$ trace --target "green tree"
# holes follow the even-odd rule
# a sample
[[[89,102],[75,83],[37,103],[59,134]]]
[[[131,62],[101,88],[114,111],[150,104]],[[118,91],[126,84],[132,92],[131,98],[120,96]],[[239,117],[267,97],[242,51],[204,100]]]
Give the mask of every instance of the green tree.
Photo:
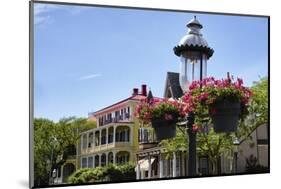
[[[227,156],[229,156],[231,151],[233,147],[233,138],[232,136],[228,134],[224,134],[220,133],[220,134],[216,133],[212,127],[209,132],[198,132],[197,139],[197,148],[198,154],[203,156],[207,156],[211,165],[211,174],[220,174],[220,164],[217,162],[220,162],[220,158],[222,155]]]
[[[51,165],[52,153],[54,154],[55,153],[53,147],[54,143],[55,129],[55,124],[53,121],[46,119],[40,118],[34,120],[34,166],[35,184],[40,185],[44,185],[48,184],[49,180],[49,176],[51,168]]]
[[[251,140],[251,135],[253,131],[257,129],[260,126],[268,123],[268,79],[267,77],[263,77],[258,81],[253,83],[253,86],[251,87],[253,94],[253,95],[250,101],[249,114],[249,115],[245,120],[240,122],[237,132],[234,134],[239,138],[240,142],[242,142],[250,138]]]
[[[39,186],[42,185],[47,185],[49,181],[50,175],[53,169],[58,167],[62,165],[66,160],[68,155],[67,151],[68,151],[70,146],[76,147],[77,142],[80,137],[80,133],[86,130],[96,127],[96,121],[90,121],[84,118],[68,117],[70,118],[62,118],[56,123],[50,120],[42,118],[34,118],[34,156],[35,184]]]

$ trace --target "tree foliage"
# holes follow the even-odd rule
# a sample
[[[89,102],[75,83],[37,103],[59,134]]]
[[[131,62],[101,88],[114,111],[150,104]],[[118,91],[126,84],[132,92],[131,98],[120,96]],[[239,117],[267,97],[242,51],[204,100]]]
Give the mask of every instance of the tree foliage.
[[[249,115],[245,120],[240,122],[238,129],[238,130],[235,134],[239,139],[241,143],[245,140],[249,139],[252,132],[260,126],[268,123],[268,79],[269,78],[266,77],[262,78],[258,81],[254,83],[251,89],[252,89],[253,95],[250,101],[249,111]]]
[[[80,137],[80,132],[96,127],[96,123],[93,121],[88,121],[87,119],[81,118],[70,117],[68,118],[62,118],[56,123],[50,120],[42,118],[34,118],[34,161],[35,181],[35,185],[47,185],[49,181],[50,175],[53,169],[56,168],[64,163],[67,157],[67,153],[65,153],[69,148],[71,146],[76,146],[77,141]]]
[[[135,167],[133,164],[129,163],[128,164],[124,164],[118,165],[109,164],[108,166],[102,167],[90,168],[82,169],[78,170],[69,177],[68,182],[68,183],[73,184],[93,183],[94,182],[113,181],[113,182],[118,181],[124,181],[135,180],[136,177],[135,172]]]
[[[35,183],[39,185],[44,185],[48,184],[49,179],[49,175],[51,167],[50,168],[51,162],[50,164],[51,159],[53,146],[53,142],[52,140],[55,134],[55,123],[47,119],[40,118],[34,120],[34,165]]]

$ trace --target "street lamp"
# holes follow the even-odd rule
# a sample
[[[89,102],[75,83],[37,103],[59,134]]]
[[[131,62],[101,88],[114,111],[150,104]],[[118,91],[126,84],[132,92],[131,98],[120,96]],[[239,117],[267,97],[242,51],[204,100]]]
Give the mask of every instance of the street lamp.
[[[233,150],[234,154],[234,173],[237,173],[237,167],[238,155],[239,149],[238,148],[240,144],[240,142],[237,137],[235,137],[233,142],[234,148]]]
[[[203,37],[200,31],[203,27],[200,23],[196,18],[196,15],[187,25],[188,31],[186,35],[181,39],[178,45],[174,47],[174,53],[181,58],[180,68],[179,81],[183,92],[187,92],[188,88],[192,81],[197,80],[201,80],[207,76],[207,60],[213,55],[214,51],[213,49],[209,47],[207,41]],[[196,176],[196,131],[193,131],[194,117],[194,113],[190,113],[187,117],[187,131],[189,138],[189,147],[188,172],[189,176]]]
[[[179,79],[180,85],[184,93],[188,91],[188,87],[191,82],[195,80],[201,80],[207,76],[207,60],[213,55],[214,51],[213,49],[209,47],[207,41],[203,37],[200,31],[203,27],[196,18],[196,15],[187,25],[188,31],[186,35],[181,39],[178,45],[174,47],[174,53],[179,56],[181,61],[180,66],[180,72]]]

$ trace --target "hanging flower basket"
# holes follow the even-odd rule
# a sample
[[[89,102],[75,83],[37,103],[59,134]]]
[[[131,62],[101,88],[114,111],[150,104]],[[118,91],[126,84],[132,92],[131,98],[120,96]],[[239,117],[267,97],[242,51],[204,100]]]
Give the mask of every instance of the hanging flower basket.
[[[176,134],[176,121],[172,120],[171,121],[163,120],[155,120],[151,122],[153,127],[158,141],[160,141],[166,139],[174,138]]]
[[[227,133],[236,131],[239,119],[243,119],[247,114],[247,110],[249,101],[252,94],[251,90],[243,85],[243,80],[238,78],[235,82],[234,79],[229,77],[225,79],[216,80],[212,77],[206,78],[201,81],[193,81],[189,87],[189,91],[184,94],[182,100],[185,104],[184,111],[188,113],[194,113],[196,117],[195,118],[195,124],[203,124],[203,119],[207,118],[213,122],[215,132],[225,132]]]
[[[135,114],[137,118],[141,120],[144,124],[150,125],[154,128],[157,139],[159,142],[164,139],[167,139],[175,137],[176,131],[176,123],[178,119],[182,118],[186,115],[183,111],[183,104],[175,100],[169,99],[157,99],[153,98],[149,103],[147,100],[142,101],[136,108],[136,110]]]
[[[237,128],[239,117],[239,115],[241,111],[240,102],[231,102],[227,100],[225,100],[216,103],[212,105],[210,114],[211,114],[212,121],[213,123],[214,131],[218,133],[223,132],[229,133],[230,132],[234,132],[238,129]]]

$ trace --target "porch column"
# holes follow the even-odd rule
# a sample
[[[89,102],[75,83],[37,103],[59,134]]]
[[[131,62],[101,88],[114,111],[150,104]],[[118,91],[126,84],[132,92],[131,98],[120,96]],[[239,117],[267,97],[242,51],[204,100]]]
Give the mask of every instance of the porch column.
[[[91,131],[93,132],[93,142],[92,146],[94,149],[95,145],[95,130]]]
[[[108,128],[106,128],[106,144],[108,144]]]
[[[133,143],[133,129],[135,129],[131,126],[130,127],[129,126],[130,130],[129,134],[130,132],[129,140],[131,141],[129,141],[132,145]],[[138,136],[138,135],[137,134],[137,136]]]
[[[176,177],[176,152],[173,152],[173,177]]]
[[[140,169],[139,158],[137,155],[136,162],[137,160],[136,174],[136,179],[139,180],[140,178]]]
[[[159,177],[162,178],[163,178],[163,160],[161,154],[159,154]]]
[[[140,177],[141,172],[140,174],[140,166],[138,162],[137,164],[136,175],[136,179],[138,180],[142,179]]]
[[[116,141],[115,142],[116,138],[116,126],[114,126],[113,131],[113,144],[115,147],[115,143]]]
[[[151,157],[149,154],[148,159],[148,179],[152,178],[151,177]]]
[[[95,168],[95,156],[91,156],[93,157],[93,168]]]
[[[100,129],[99,132],[99,145],[101,145],[101,137],[102,129]]]
[[[102,155],[103,154],[99,155],[99,165],[101,168],[101,159]]]

